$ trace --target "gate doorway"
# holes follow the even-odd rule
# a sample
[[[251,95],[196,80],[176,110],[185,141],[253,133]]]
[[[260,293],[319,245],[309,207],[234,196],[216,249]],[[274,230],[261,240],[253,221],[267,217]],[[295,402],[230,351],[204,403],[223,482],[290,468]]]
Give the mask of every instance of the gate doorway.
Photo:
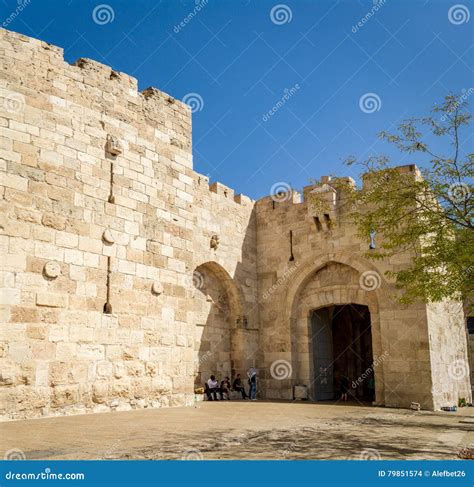
[[[370,315],[368,307],[355,304],[346,305],[331,306],[313,311],[310,318],[312,360],[313,364],[313,391],[314,399],[318,401],[333,400],[340,398],[340,385],[343,377],[348,377],[351,395],[361,401],[373,401],[375,397],[375,381],[373,369],[373,357]]]

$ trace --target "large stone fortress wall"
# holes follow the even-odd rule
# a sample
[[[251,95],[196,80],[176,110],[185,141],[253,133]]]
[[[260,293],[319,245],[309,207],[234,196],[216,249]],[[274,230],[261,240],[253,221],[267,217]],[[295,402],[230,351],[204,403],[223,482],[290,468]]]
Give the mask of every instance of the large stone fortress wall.
[[[307,201],[292,194],[281,203],[265,198],[257,203],[193,171],[191,149],[191,113],[187,106],[152,87],[138,93],[136,79],[86,58],[71,65],[64,61],[62,49],[0,28],[0,206],[0,416],[14,419],[52,415],[192,404],[195,385],[201,385],[212,371],[221,376],[243,373],[252,365],[259,369],[262,396],[291,398],[293,385],[303,383],[315,392],[308,321],[312,309],[349,303],[367,306],[371,315],[373,352],[384,357],[376,366],[376,399],[379,404],[405,406],[414,399],[431,409],[461,396],[470,398],[468,379],[451,381],[448,369],[453,360],[467,358],[461,313],[418,305],[402,310],[388,297],[393,286],[384,280],[374,292],[360,287],[360,276],[369,270],[382,274],[404,263],[393,261],[375,266],[363,258],[368,242],[361,242],[337,205],[329,215],[314,215]],[[290,363],[292,370],[288,378],[275,377],[274,363]],[[293,260],[289,260],[289,232],[293,232]],[[452,333],[442,327],[447,322]]]
[[[195,258],[212,259],[194,252],[194,245],[201,242],[193,226],[214,222],[212,211],[196,213],[193,206],[197,176],[192,170],[191,141],[191,116],[189,107],[153,88],[138,92],[136,79],[88,59],[79,59],[73,66],[65,62],[61,48],[0,29],[1,75],[1,167],[2,171],[1,252],[1,412],[15,418],[136,407],[190,404],[193,400],[195,345],[193,310],[190,294]],[[236,227],[215,228],[236,246],[247,225],[250,205],[229,202],[235,215],[242,213],[242,228],[236,239],[232,234]],[[232,277],[242,253],[223,245],[219,250]],[[114,135],[123,147],[120,154],[113,156],[105,150],[108,135]],[[108,265],[111,314],[103,313],[107,295]],[[207,185],[200,198],[216,196]],[[242,271],[256,283],[256,275]],[[58,277],[47,277],[50,272],[58,272]]]

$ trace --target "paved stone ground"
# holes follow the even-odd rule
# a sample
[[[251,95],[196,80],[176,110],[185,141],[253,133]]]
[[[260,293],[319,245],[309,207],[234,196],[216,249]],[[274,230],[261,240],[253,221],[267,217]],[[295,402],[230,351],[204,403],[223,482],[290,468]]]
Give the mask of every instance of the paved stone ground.
[[[455,413],[414,412],[406,410],[345,405],[278,402],[223,401],[199,403],[196,408],[176,408],[119,412],[0,423],[0,450],[3,456],[7,450],[21,449],[28,459],[230,459],[455,459],[458,448],[474,443],[474,408],[468,408]]]

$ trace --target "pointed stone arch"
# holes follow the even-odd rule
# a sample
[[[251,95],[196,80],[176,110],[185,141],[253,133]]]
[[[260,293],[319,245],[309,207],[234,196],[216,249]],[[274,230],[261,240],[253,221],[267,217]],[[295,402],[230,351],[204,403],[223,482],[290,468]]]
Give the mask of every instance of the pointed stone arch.
[[[193,283],[196,284],[196,279],[199,279],[199,275],[195,274],[211,273],[219,279],[228,295],[230,302],[231,312],[236,319],[243,315],[243,299],[241,289],[225,268],[217,262],[213,261],[207,261],[196,266],[193,275]]]
[[[202,385],[212,373],[221,379],[225,376],[232,377],[239,348],[235,331],[244,318],[242,294],[240,288],[227,270],[215,261],[208,261],[197,266],[193,272],[194,300],[195,362],[195,386]]]

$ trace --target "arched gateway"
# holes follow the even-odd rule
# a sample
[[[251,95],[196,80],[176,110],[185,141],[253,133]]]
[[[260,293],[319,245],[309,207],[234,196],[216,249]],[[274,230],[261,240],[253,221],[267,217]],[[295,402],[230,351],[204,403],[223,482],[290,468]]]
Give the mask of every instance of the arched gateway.
[[[354,395],[361,400],[374,400],[379,404],[383,404],[384,391],[383,386],[383,353],[380,329],[379,295],[382,289],[382,280],[379,274],[365,263],[339,255],[321,257],[300,266],[301,272],[297,272],[289,284],[286,296],[288,313],[286,319],[290,325],[291,343],[291,359],[293,375],[293,385],[303,384],[308,386],[309,397],[314,400],[328,400],[337,398],[342,377],[347,377],[354,386]],[[375,375],[375,392],[371,387]]]
[[[234,336],[235,326],[242,315],[242,300],[239,289],[227,271],[218,263],[210,261],[197,266],[193,274],[194,300],[195,344],[195,386],[200,386],[213,374],[220,378],[227,376],[232,377],[235,367],[236,340]]]

